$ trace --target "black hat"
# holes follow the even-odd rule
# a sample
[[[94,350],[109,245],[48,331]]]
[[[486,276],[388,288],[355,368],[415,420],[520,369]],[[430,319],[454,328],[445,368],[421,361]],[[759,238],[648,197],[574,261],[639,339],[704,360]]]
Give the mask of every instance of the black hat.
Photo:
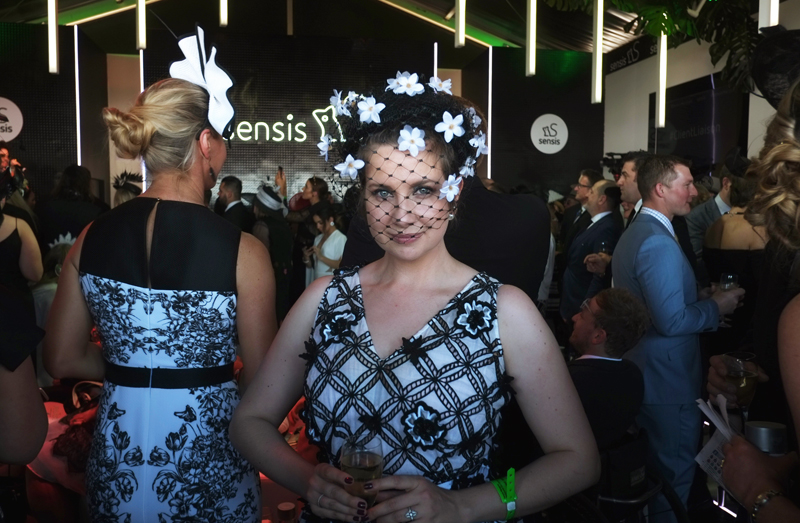
[[[781,25],[762,29],[765,38],[757,45],[753,55],[751,74],[756,85],[762,94],[772,107],[776,109],[789,88],[800,75],[800,30],[787,30]]]

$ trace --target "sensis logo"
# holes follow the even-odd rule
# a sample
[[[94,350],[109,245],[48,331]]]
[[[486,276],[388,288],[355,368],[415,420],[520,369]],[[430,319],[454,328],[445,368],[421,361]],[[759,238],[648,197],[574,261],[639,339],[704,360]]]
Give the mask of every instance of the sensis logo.
[[[310,130],[306,126],[306,122],[296,120],[294,114],[287,114],[284,121],[267,122],[263,121],[240,121],[236,126],[235,132],[231,138],[246,142],[296,142],[301,143],[306,141]],[[335,124],[338,129],[339,138],[343,139],[340,126],[336,116],[336,112],[334,106],[329,106],[324,109],[317,109],[312,111],[312,115],[319,128],[320,138],[327,133],[331,122]]]
[[[539,151],[545,154],[555,154],[562,150],[568,141],[568,129],[565,123],[559,116],[552,114],[545,114],[538,117],[533,123],[530,133],[533,144]]]
[[[9,142],[18,136],[23,127],[23,119],[22,114],[18,106],[8,99],[0,97],[0,141]]]

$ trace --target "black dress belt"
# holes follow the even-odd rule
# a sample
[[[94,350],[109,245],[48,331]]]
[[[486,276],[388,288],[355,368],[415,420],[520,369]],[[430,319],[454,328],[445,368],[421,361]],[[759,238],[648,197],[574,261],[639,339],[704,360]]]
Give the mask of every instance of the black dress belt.
[[[170,389],[185,389],[217,385],[234,380],[234,363],[216,367],[176,369],[172,368],[149,368],[121,366],[105,360],[105,378],[108,382],[127,387]]]

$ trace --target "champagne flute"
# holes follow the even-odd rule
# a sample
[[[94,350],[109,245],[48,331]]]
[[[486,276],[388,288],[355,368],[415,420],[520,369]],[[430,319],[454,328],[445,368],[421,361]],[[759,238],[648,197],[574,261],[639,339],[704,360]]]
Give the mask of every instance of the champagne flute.
[[[725,292],[739,288],[738,279],[738,275],[733,273],[722,273],[720,276],[720,289]],[[719,327],[727,328],[732,326],[727,321],[727,317],[723,316],[720,319]]]
[[[341,449],[341,470],[349,474],[354,480],[353,484],[345,486],[349,493],[362,499],[371,507],[375,502],[377,495],[377,491],[364,489],[364,484],[371,481],[382,477],[383,465],[383,455],[381,442],[377,438],[370,441],[359,441],[355,436],[346,440]]]
[[[727,371],[726,382],[736,387],[736,401],[739,407],[742,418],[742,425],[744,426],[748,419],[748,413],[749,406],[753,399],[755,392],[758,376],[757,366],[755,362],[755,354],[748,352],[731,352],[723,355],[723,361],[725,362]]]

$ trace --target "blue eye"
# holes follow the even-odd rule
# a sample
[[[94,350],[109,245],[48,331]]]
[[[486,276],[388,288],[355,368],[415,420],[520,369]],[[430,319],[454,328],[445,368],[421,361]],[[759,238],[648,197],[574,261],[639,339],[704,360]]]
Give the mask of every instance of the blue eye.
[[[378,189],[374,191],[373,190],[373,195],[381,199],[388,199],[391,195],[390,191],[389,191],[385,189]]]
[[[426,196],[433,194],[433,190],[429,187],[426,186],[422,186],[415,189],[415,193],[419,195]]]

